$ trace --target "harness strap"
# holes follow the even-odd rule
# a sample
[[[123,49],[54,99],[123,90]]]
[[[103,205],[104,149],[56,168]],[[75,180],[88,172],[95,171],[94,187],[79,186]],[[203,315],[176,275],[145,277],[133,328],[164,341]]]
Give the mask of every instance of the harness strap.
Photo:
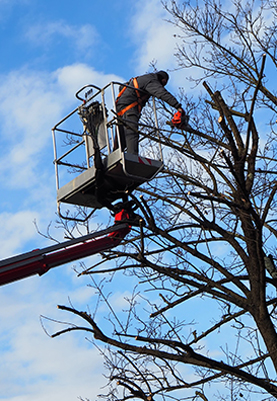
[[[119,99],[124,92],[127,88],[125,85],[119,93],[117,97],[116,102],[117,103]]]
[[[125,114],[125,112],[126,112],[132,108],[138,105],[138,101],[136,101],[127,106],[116,114],[118,114],[118,116],[121,116]]]
[[[141,111],[142,107],[140,103],[141,102],[141,98],[139,90],[138,91],[139,87],[137,80],[137,78],[133,78],[133,84],[136,89],[135,90],[137,97],[138,100],[134,102],[127,106],[117,113],[120,116],[124,115],[127,111],[136,106],[138,106],[139,114]],[[127,88],[126,85],[119,93],[117,97],[116,102],[117,103],[119,99],[120,98]]]
[[[136,88],[136,92],[138,100],[137,102],[138,104],[139,113],[140,113],[142,108],[141,103],[141,97],[140,93],[138,89],[139,89],[139,84],[138,86],[137,78],[134,78],[133,81],[134,87]]]

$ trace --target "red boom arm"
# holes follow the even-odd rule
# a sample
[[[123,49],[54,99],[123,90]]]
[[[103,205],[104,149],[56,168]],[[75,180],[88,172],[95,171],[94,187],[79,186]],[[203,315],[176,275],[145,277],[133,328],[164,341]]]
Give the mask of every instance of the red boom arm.
[[[129,217],[125,210],[115,215],[115,222],[119,223],[107,229],[75,239],[45,248],[26,253],[0,261],[0,285],[2,285],[31,276],[36,274],[41,275],[45,273],[52,268],[76,260],[116,247],[130,231],[131,227],[128,223],[121,223],[120,221]]]

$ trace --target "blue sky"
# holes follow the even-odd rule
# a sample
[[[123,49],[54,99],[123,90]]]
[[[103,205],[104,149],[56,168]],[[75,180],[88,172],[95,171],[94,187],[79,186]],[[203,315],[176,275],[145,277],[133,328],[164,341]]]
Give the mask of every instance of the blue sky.
[[[113,79],[124,81],[130,77],[148,71],[151,60],[157,60],[157,67],[161,69],[169,69],[175,66],[173,28],[163,21],[164,13],[159,0],[146,1],[139,4],[130,5],[126,0],[93,2],[83,1],[79,7],[76,2],[61,1],[57,2],[48,1],[43,3],[35,0],[0,1],[1,43],[0,86],[0,105],[1,152],[0,179],[2,188],[1,205],[1,221],[3,227],[6,217],[10,222],[8,232],[0,234],[5,243],[1,250],[1,258],[8,256],[12,253],[24,250],[28,237],[32,238],[32,229],[22,232],[20,219],[28,218],[32,219],[40,217],[48,221],[53,216],[54,190],[54,182],[52,161],[53,157],[51,129],[56,122],[76,106],[74,92],[86,83],[94,83],[100,86],[104,85]],[[186,83],[184,78],[180,83],[180,73],[172,73],[170,88],[172,90]],[[13,225],[17,226],[17,230],[20,243],[15,240]],[[27,215],[33,207],[34,211],[33,217]],[[39,216],[41,210],[47,206],[47,210]],[[6,243],[12,235],[13,242]]]
[[[63,116],[76,107],[74,92],[86,83],[93,83],[101,87],[114,79],[122,81],[147,71],[152,60],[157,60],[158,69],[170,70],[175,67],[174,52],[174,28],[162,20],[165,15],[159,0],[143,0],[134,3],[126,0],[77,1],[67,0],[0,0],[0,29],[1,51],[0,76],[0,183],[1,187],[0,210],[0,259],[48,245],[48,241],[38,235],[33,223],[35,219],[43,232],[52,220],[53,234],[62,241],[62,232],[55,229],[56,198],[51,129]],[[46,336],[40,323],[40,314],[61,319],[55,305],[68,303],[68,296],[76,307],[91,303],[93,290],[86,286],[88,279],[77,279],[70,265],[52,271],[41,278],[34,277],[0,288],[0,353],[0,400],[19,401],[44,401],[76,400],[78,396],[94,400],[104,382],[102,375],[102,360],[97,351],[80,336],[66,336],[53,340]],[[179,71],[171,74],[169,89],[174,92],[180,85],[189,90],[183,73]],[[124,293],[119,289],[115,297],[119,308],[124,302]]]

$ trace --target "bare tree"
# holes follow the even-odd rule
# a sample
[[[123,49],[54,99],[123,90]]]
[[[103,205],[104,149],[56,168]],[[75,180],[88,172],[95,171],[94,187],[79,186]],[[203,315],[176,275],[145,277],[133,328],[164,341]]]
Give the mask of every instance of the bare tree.
[[[67,327],[52,336],[73,330],[87,330],[96,346],[107,344],[103,353],[108,371],[109,386],[105,396],[108,400],[209,399],[277,399],[277,385],[276,380],[277,358],[276,307],[277,270],[275,266],[277,229],[276,220],[276,134],[275,129],[277,96],[270,86],[275,84],[271,76],[276,73],[277,31],[277,1],[229,1],[224,9],[218,1],[202,0],[191,6],[189,0],[182,4],[175,1],[164,3],[171,23],[175,24],[179,45],[176,55],[180,68],[201,71],[194,80],[196,85],[203,84],[206,95],[196,99],[189,99],[181,92],[180,97],[191,116],[189,132],[177,131],[164,124],[172,112],[161,106],[161,136],[167,167],[156,179],[140,188],[133,197],[145,222],[140,228],[133,230],[123,247],[103,254],[95,265],[85,268],[82,274],[88,274],[99,293],[99,300],[105,301],[108,311],[105,322],[96,307],[93,313],[81,312],[70,306],[59,306],[85,320],[85,325]],[[134,284],[134,290],[125,300],[129,306],[118,312],[107,295],[119,276],[128,290]],[[150,123],[151,116],[146,113],[144,119]]]

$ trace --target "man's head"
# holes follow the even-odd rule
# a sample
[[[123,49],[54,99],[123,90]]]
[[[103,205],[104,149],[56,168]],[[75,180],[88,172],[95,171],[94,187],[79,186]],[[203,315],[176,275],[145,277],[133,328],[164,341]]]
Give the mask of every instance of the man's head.
[[[164,86],[166,85],[169,79],[169,74],[168,76],[167,72],[160,70],[162,71],[158,71],[157,74],[159,82]]]

